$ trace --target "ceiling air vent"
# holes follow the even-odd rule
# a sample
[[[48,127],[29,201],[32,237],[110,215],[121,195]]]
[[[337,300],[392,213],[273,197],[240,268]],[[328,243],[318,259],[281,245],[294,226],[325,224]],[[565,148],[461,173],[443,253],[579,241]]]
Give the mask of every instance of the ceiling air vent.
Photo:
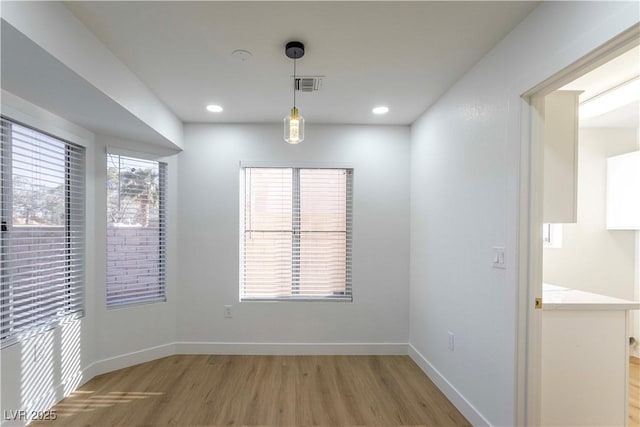
[[[295,90],[305,92],[311,92],[318,91],[322,85],[323,80],[324,76],[300,76],[295,79]]]

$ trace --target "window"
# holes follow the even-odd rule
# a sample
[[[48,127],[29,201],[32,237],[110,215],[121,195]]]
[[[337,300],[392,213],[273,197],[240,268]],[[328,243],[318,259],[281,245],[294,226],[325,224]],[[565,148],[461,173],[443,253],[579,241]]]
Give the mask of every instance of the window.
[[[351,276],[352,220],[352,169],[263,168],[247,167],[243,169],[244,202],[241,218],[241,273],[240,300],[352,300]]]
[[[15,343],[23,336],[53,325],[70,315],[82,316],[84,303],[85,181],[85,152],[84,148],[42,133],[3,117],[1,121],[1,138],[0,161],[2,166],[0,187],[1,239],[0,268],[1,272],[0,295],[1,316],[0,339],[3,347]]]
[[[562,248],[562,224],[554,224],[544,223],[543,226],[543,247],[548,248]]]
[[[107,307],[111,308],[133,304],[166,301],[165,287],[166,277],[166,163],[123,156],[115,154],[107,154]]]

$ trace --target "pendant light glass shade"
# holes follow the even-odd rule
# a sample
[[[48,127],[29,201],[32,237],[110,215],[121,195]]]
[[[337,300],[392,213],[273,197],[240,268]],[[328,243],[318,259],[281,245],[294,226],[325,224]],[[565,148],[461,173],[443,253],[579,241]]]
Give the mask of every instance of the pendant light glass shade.
[[[291,111],[290,115],[284,118],[284,139],[287,143],[292,144],[298,144],[304,140],[304,118],[299,115],[297,108],[293,107]]]

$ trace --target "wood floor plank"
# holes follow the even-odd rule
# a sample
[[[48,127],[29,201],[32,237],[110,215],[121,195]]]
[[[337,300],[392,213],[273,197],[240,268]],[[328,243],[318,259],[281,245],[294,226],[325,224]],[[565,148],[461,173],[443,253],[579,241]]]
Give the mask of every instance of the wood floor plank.
[[[391,425],[468,426],[468,422],[414,363],[407,356],[239,356],[217,355],[177,355],[134,366],[96,377],[54,407],[59,417],[54,421],[45,421],[47,425],[76,426],[211,425],[255,426],[260,425],[338,426],[355,425]],[[45,425],[42,421],[31,425]]]
[[[629,420],[628,425],[631,427],[640,427],[640,359],[635,357],[631,357],[629,367]]]

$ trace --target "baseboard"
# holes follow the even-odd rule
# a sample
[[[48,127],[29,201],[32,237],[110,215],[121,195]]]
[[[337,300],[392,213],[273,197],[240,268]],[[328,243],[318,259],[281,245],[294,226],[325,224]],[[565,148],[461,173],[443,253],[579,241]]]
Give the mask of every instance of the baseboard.
[[[85,370],[88,374],[92,374],[91,377],[99,375],[157,359],[169,356],[176,354],[176,347],[175,343],[170,343],[141,350],[96,361],[90,365]]]
[[[489,426],[492,424],[446,379],[420,352],[418,352],[412,344],[408,344],[408,355],[436,385],[454,405],[467,419],[473,426]]]
[[[248,343],[226,342],[176,342],[175,346],[176,354],[220,354],[243,355],[407,355],[407,343]]]
[[[407,345],[402,343],[254,343],[214,342],[174,342],[121,355],[97,361],[88,366],[84,371],[88,378],[149,361],[177,354],[233,354],[256,355],[407,355]]]

